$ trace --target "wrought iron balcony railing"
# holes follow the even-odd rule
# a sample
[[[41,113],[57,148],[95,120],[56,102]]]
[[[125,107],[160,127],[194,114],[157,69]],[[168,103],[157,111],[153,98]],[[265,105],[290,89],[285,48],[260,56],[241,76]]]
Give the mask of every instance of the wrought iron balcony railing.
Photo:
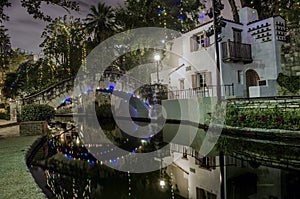
[[[224,42],[220,45],[222,45],[222,60],[225,62],[239,62],[250,63],[254,60],[252,60],[251,46],[250,44],[239,43],[227,40],[229,41],[225,42]]]

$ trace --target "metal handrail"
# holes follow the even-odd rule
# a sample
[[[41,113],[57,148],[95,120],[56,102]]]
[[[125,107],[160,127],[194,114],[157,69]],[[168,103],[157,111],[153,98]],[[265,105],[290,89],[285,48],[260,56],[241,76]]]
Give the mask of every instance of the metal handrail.
[[[205,87],[199,87],[186,89],[178,90],[169,90],[168,93],[168,99],[187,99],[197,97],[209,97],[216,96],[217,92],[216,93],[217,85],[209,85]],[[221,88],[223,88],[223,95],[221,96],[234,96],[234,84],[228,84],[224,85],[221,85]]]

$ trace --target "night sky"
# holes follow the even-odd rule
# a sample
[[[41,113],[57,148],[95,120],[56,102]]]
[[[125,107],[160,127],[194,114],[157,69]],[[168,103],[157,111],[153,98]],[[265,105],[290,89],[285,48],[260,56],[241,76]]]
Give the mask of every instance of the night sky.
[[[42,52],[38,45],[42,43],[42,39],[40,37],[46,24],[46,23],[40,20],[33,19],[20,4],[20,0],[11,0],[12,6],[4,10],[6,14],[10,15],[10,21],[3,23],[9,31],[8,32],[11,38],[11,42],[13,47],[15,47],[26,50],[30,53],[37,53]],[[71,12],[76,17],[85,18],[89,11],[90,5],[97,5],[98,2],[103,2],[109,5],[113,6],[124,5],[124,0],[78,0],[80,8],[80,12]],[[44,10],[46,14],[48,14],[53,17],[63,16],[68,14],[65,10],[57,6],[46,5]],[[225,3],[224,16],[229,19],[233,17],[229,14],[230,9],[226,0],[223,0],[224,5]],[[237,1],[238,8],[240,8],[240,1],[238,0]],[[206,1],[209,3],[211,1]]]

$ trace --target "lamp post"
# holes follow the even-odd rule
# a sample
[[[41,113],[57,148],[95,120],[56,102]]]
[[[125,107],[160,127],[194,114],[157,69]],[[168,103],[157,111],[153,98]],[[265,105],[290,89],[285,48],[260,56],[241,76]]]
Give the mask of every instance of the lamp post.
[[[215,49],[215,53],[216,59],[215,57],[216,63],[216,76],[217,94],[217,103],[219,104],[221,101],[221,93],[220,76],[220,66],[219,49],[218,32],[218,16],[220,12],[220,10],[224,8],[224,5],[220,2],[222,1],[214,0],[212,1],[213,7],[212,5],[213,15],[213,23],[214,31]],[[219,9],[218,6],[221,5],[221,6]]]
[[[220,71],[219,42],[218,34],[220,34],[222,30],[223,29],[221,28],[226,26],[226,22],[222,21],[222,17],[219,17],[221,13],[221,10],[225,9],[224,8],[224,4],[222,4],[221,0],[212,0],[212,7],[208,13],[206,14],[211,18],[213,18],[213,26],[211,27],[210,28],[206,34],[207,36],[211,36],[214,35],[215,45],[215,53],[216,69],[217,99],[217,104],[221,104],[221,93],[220,76],[221,72]],[[221,199],[225,199],[225,184],[224,165],[224,154],[222,151],[219,153],[220,163],[220,193]]]
[[[222,30],[221,29],[226,26],[226,22],[224,22],[220,16],[221,12],[224,8],[224,4],[221,3],[221,0],[212,0],[212,7],[208,13],[207,11],[207,15],[211,18],[213,18],[213,26],[209,28],[209,29],[206,33],[206,34],[208,37],[214,35],[215,45],[215,51],[216,71],[216,78],[217,98],[217,103],[219,104],[221,101],[221,94],[220,75],[220,66],[219,44],[218,46],[219,42],[218,34],[220,34]]]
[[[159,67],[160,55],[159,54],[155,54],[154,59],[157,63],[157,83],[159,83]]]

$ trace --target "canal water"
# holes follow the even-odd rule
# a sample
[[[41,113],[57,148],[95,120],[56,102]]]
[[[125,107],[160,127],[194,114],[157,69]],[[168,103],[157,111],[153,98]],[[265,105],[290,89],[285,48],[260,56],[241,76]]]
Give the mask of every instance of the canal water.
[[[150,133],[148,138],[140,138],[129,135],[123,131],[112,121],[103,121],[99,123],[104,134],[109,141],[99,141],[96,129],[88,135],[81,133],[83,129],[94,128],[90,126],[83,127],[78,126],[74,128],[70,124],[60,123],[53,124],[51,132],[35,153],[32,161],[28,164],[36,181],[49,198],[101,198],[114,199],[130,198],[143,199],[178,198],[213,199],[223,198],[232,199],[300,199],[300,145],[295,141],[271,141],[263,139],[255,139],[225,135],[221,135],[208,154],[204,156],[198,153],[207,140],[207,131],[190,124],[176,124],[166,123],[161,131],[154,135]],[[147,160],[138,157],[142,154],[155,154]],[[146,124],[136,122],[136,126],[145,129]],[[145,172],[141,172],[142,168],[147,168]],[[135,170],[137,166],[142,167]]]

